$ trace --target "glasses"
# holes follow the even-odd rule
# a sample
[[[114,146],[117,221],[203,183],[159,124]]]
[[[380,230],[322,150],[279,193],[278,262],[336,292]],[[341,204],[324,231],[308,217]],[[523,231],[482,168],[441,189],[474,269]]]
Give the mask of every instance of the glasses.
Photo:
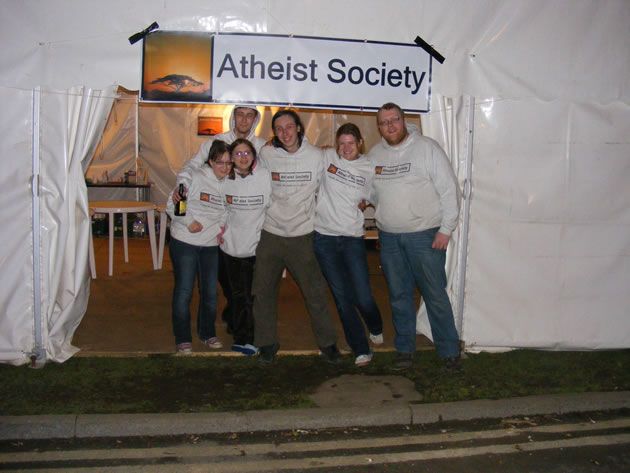
[[[217,160],[215,163],[215,165],[225,166],[229,166],[231,165],[231,161],[221,161]]]
[[[379,127],[387,127],[390,125],[396,125],[401,121],[401,117],[399,115],[388,120],[383,120],[378,123]]]
[[[248,157],[252,154],[248,151],[240,151],[232,153],[232,156],[243,157]]]

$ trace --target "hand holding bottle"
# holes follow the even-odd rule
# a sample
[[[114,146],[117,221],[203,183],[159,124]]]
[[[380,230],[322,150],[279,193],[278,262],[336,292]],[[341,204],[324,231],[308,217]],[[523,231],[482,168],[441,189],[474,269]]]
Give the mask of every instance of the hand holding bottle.
[[[187,191],[186,187],[182,184],[180,184],[177,191],[173,192],[172,197],[173,203],[176,204],[184,197],[186,197],[187,193]],[[180,192],[180,189],[184,190]]]
[[[187,199],[185,186],[183,184],[179,184],[179,188],[177,193],[173,192],[173,199],[175,203],[175,212],[174,212],[176,216],[186,216],[186,203]],[[175,195],[178,195],[179,197],[178,201],[175,202]]]

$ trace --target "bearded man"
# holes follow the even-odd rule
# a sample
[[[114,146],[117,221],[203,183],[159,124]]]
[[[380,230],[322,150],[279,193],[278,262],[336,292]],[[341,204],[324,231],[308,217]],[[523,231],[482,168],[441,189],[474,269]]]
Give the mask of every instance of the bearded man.
[[[382,138],[367,154],[376,167],[371,200],[375,207],[375,217],[379,235],[381,263],[389,289],[392,318],[396,334],[394,342],[397,354],[393,369],[405,369],[411,366],[416,347],[416,309],[414,301],[414,290],[417,285],[425,303],[436,349],[449,371],[456,372],[461,370],[459,351],[459,337],[455,326],[452,308],[446,289],[445,256],[450,237],[457,225],[459,212],[459,189],[451,166],[444,152],[436,141],[420,135],[416,130],[408,131],[402,107],[389,102],[380,108],[377,114],[377,125]]]

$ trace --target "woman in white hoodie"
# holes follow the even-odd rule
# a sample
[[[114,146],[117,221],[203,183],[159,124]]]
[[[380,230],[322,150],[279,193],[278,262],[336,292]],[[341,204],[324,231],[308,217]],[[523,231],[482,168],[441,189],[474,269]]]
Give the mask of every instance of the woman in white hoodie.
[[[256,251],[265,217],[265,213],[270,203],[271,189],[271,177],[269,171],[263,167],[256,165],[256,151],[254,145],[246,139],[237,139],[230,145],[230,154],[234,166],[233,170],[225,181],[224,190],[227,213],[226,227],[221,248],[225,256],[225,262],[232,294],[232,329],[233,341],[232,350],[249,355],[254,355],[258,351],[254,344],[254,332],[252,284]]]
[[[364,236],[364,217],[359,205],[369,197],[375,171],[372,162],[360,153],[363,141],[359,128],[352,123],[345,123],[336,132],[336,149],[326,149],[324,153],[326,164],[318,193],[315,213],[313,247],[323,273],[331,289],[348,344],[354,353],[356,366],[364,366],[370,363],[372,355],[361,318],[362,317],[370,333],[370,340],[375,344],[383,344],[381,314],[371,293]]]
[[[217,299],[218,248],[225,223],[226,215],[222,192],[223,180],[230,171],[231,163],[228,147],[223,141],[215,140],[210,148],[207,163],[192,174],[190,184],[186,192],[187,201],[186,214],[182,216],[175,216],[173,198],[169,196],[166,209],[171,219],[169,253],[173,266],[175,282],[172,303],[172,320],[177,352],[185,354],[192,352],[191,322],[190,305],[196,278],[198,282],[200,299],[197,322],[197,332],[200,340],[209,347],[217,349],[223,346],[216,336],[215,326]]]

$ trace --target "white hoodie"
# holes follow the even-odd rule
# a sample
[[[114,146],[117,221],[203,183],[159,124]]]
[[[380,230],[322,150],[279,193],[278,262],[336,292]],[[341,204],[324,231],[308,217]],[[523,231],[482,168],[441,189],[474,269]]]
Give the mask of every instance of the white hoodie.
[[[198,246],[218,246],[217,235],[221,233],[221,227],[225,226],[226,214],[222,192],[224,180],[218,180],[211,167],[206,164],[193,173],[191,182],[187,192],[186,216],[175,216],[172,195],[168,196],[166,210],[171,219],[170,231],[172,236],[179,241]],[[188,230],[188,226],[196,220],[204,226],[200,232],[192,233]]]
[[[374,175],[374,166],[368,157],[362,156],[352,161],[341,158],[334,149],[330,148],[324,151],[325,161],[325,168],[317,197],[315,216],[314,229],[323,235],[362,237],[364,233],[364,217],[362,212],[358,207],[360,202],[369,198],[371,188]]]
[[[267,211],[263,229],[275,235],[286,237],[293,237],[305,235],[313,231],[313,227],[315,204],[315,195],[319,185],[324,164],[322,152],[319,148],[313,147],[304,136],[301,146],[295,153],[291,154],[281,147],[267,146],[262,148],[260,156],[260,164],[269,170],[271,175],[272,189],[271,204]]]
[[[370,201],[376,206],[375,216],[377,227],[383,231],[395,233],[411,233],[439,227],[439,232],[450,236],[457,225],[459,212],[459,188],[449,161],[439,144],[431,139],[412,132],[403,142],[396,146],[391,146],[383,139],[372,148],[368,154],[375,167],[375,177]]]
[[[236,174],[234,179],[225,178],[223,189],[227,211],[226,227],[221,248],[224,252],[234,257],[241,258],[254,256],[257,245],[260,239],[260,233],[263,226],[266,210],[270,204],[271,188],[271,178],[268,170],[261,166],[256,166],[249,175],[242,177]]]
[[[177,184],[184,184],[187,189],[191,179],[191,175],[200,167],[207,162],[210,149],[214,140],[222,140],[228,145],[234,142],[237,138],[234,132],[235,124],[235,110],[238,108],[246,108],[254,110],[257,114],[247,138],[255,147],[257,154],[267,141],[259,137],[255,136],[255,130],[262,117],[255,107],[246,105],[236,105],[231,113],[230,120],[230,131],[216,135],[202,143],[197,153],[181,167],[177,177]]]

